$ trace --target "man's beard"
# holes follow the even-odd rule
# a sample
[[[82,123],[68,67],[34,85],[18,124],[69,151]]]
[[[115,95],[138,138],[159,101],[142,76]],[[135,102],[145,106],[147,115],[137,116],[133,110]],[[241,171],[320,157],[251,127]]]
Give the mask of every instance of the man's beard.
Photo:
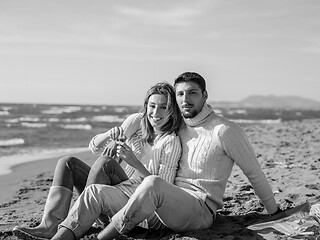
[[[185,118],[193,118],[198,114],[196,110],[192,110],[190,111],[182,111],[182,116]]]

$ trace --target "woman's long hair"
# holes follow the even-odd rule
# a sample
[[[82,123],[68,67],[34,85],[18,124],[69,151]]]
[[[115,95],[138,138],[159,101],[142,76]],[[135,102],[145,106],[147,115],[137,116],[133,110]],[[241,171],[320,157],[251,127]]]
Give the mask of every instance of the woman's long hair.
[[[181,113],[179,109],[178,105],[176,101],[174,89],[169,83],[164,82],[160,82],[150,88],[147,92],[146,96],[144,100],[144,104],[142,112],[143,116],[141,123],[142,131],[142,139],[149,143],[154,141],[154,131],[148,119],[147,114],[148,102],[151,95],[157,94],[164,95],[167,101],[168,121],[161,127],[160,131],[161,131],[160,135],[166,134],[170,134],[174,132],[177,132],[180,126],[182,119]]]

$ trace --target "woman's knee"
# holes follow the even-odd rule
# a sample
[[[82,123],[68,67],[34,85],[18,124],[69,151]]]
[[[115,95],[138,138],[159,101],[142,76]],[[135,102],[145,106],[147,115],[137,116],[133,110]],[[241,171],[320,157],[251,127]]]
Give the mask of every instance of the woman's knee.
[[[102,156],[98,158],[94,163],[92,167],[93,168],[104,169],[104,168],[117,163],[114,159],[106,156]]]
[[[75,164],[76,160],[79,160],[72,156],[63,156],[65,157],[61,157],[58,161],[57,163],[57,167],[67,167],[72,169]]]
[[[56,169],[62,170],[63,169],[68,169],[73,175],[77,173],[76,172],[80,170],[80,171],[86,173],[84,174],[88,174],[89,170],[89,166],[87,170],[87,168],[86,164],[81,160],[73,156],[65,156],[59,159],[57,164]]]

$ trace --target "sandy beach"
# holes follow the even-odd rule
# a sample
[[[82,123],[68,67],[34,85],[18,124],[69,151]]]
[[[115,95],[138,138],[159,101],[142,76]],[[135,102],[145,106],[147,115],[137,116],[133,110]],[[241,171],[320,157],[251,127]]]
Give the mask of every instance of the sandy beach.
[[[320,204],[320,120],[303,120],[269,124],[244,125],[243,127],[247,134],[254,148],[261,166],[271,185],[277,201],[283,210],[291,209],[307,202],[311,205]],[[217,218],[210,229],[177,234],[169,231],[153,232],[136,229],[128,236],[122,236],[117,239],[182,239],[186,240],[203,239],[314,239],[319,235],[319,226],[312,228],[313,234],[290,237],[280,232],[270,228],[262,231],[256,231],[248,229],[249,225],[270,219],[246,178],[239,168],[235,166],[228,183],[224,200],[224,208],[218,211]],[[58,157],[43,160],[39,160],[18,165],[14,167],[12,173],[0,176],[0,240],[8,240],[15,239],[10,230],[16,225],[35,226],[40,222],[47,194],[52,181],[53,173]],[[89,151],[75,154],[79,158],[91,165],[96,158]],[[94,228],[82,239],[89,239],[91,234],[96,233]]]

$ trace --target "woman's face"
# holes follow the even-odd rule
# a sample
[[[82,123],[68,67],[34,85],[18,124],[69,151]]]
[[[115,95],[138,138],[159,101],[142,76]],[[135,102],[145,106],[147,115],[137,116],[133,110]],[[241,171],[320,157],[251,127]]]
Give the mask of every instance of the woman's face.
[[[148,120],[153,128],[155,132],[160,131],[161,127],[167,123],[168,119],[168,117],[167,100],[165,96],[160,94],[154,94],[149,97],[147,107],[147,116]]]

